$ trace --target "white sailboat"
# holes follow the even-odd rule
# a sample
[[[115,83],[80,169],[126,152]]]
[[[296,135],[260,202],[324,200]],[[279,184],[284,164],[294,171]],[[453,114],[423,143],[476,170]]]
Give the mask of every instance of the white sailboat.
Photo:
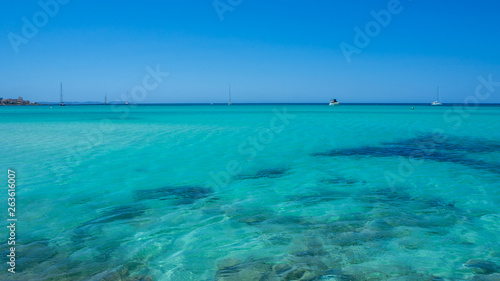
[[[61,106],[65,106],[64,102],[63,101],[63,96],[62,81],[60,84],[60,104]]]
[[[437,89],[437,96],[436,101],[432,102],[431,105],[434,106],[440,106],[443,104],[440,102],[439,95],[439,86]]]
[[[229,88],[228,101],[228,105],[232,105],[231,98],[231,88],[229,83]]]

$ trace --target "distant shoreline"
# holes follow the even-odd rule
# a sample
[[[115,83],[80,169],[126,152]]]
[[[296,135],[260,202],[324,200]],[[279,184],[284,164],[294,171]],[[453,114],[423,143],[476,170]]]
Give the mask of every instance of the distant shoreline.
[[[34,106],[47,105],[45,104],[34,103],[32,104],[0,104],[0,106]]]
[[[38,103],[29,101],[30,100],[25,100],[21,97],[20,96],[16,99],[9,98],[3,99],[5,98],[0,98],[0,106],[7,106],[24,105],[38,105]]]

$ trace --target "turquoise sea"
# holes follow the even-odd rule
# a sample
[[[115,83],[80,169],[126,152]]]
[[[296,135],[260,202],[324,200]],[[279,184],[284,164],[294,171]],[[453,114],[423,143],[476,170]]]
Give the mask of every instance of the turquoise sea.
[[[378,280],[500,280],[500,107],[490,106],[471,107],[455,106],[399,105],[343,105],[332,107],[325,105],[129,105],[0,107],[0,161],[4,190],[0,195],[3,217],[0,280]],[[16,171],[16,274],[8,273],[7,184],[7,168]]]

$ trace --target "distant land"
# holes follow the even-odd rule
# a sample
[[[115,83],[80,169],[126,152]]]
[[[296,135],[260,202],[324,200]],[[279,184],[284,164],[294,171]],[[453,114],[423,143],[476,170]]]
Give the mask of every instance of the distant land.
[[[127,103],[125,102],[112,102],[106,103],[98,101],[85,101],[81,102],[75,101],[77,102],[63,102],[67,105],[107,105],[105,104],[114,105],[124,105]],[[61,103],[59,102],[54,102],[44,101],[40,101],[42,102],[37,102],[38,104],[47,105],[56,105]]]
[[[31,102],[27,100],[25,100],[21,97],[16,98],[18,99],[6,99],[0,98],[0,105],[6,106],[17,105],[37,105],[39,104],[35,102]]]

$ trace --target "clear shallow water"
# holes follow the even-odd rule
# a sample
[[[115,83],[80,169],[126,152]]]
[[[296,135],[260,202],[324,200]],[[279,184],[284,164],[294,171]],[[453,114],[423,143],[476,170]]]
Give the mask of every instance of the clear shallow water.
[[[0,167],[17,171],[17,275],[7,274],[6,267],[0,274],[0,280],[389,280],[482,280],[476,278],[496,278],[500,268],[500,159],[500,107],[479,107],[468,115],[453,112],[454,107],[407,106],[345,105],[334,107],[315,105],[237,105],[229,106],[77,106],[1,107]],[[2,257],[7,255],[7,245],[3,242]],[[6,202],[6,191],[0,200]]]

